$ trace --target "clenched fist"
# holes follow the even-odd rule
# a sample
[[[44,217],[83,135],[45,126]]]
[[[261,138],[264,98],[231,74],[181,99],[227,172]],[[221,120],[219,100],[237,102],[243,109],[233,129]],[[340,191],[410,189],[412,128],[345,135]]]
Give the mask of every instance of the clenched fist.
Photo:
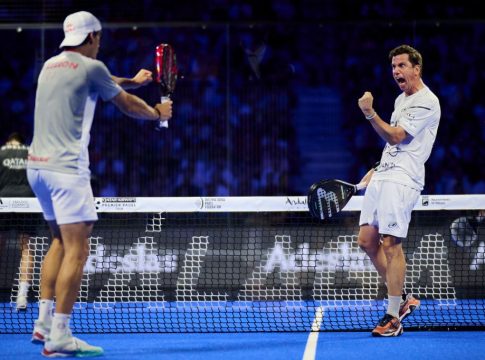
[[[152,72],[148,70],[144,69],[142,69],[132,78],[132,82],[135,84],[135,88],[143,86],[153,81]]]
[[[364,114],[366,116],[372,115],[374,113],[373,106],[373,98],[372,93],[368,91],[364,93],[362,97],[358,99],[358,105],[361,110]]]

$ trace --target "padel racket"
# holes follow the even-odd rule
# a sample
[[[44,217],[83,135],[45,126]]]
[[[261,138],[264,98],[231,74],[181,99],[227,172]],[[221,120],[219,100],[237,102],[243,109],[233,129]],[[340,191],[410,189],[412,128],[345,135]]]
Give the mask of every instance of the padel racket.
[[[339,180],[332,179],[330,180],[323,180],[316,183],[311,186],[308,195],[308,205],[311,216],[317,219],[324,220],[329,218],[341,211],[357,191],[366,187],[366,183],[360,183],[356,185]]]
[[[156,81],[159,85],[161,96],[161,104],[169,100],[174,91],[178,75],[178,70],[175,52],[174,51],[171,45],[163,43],[156,47],[155,59],[156,71]],[[161,121],[156,129],[168,128],[168,121]]]

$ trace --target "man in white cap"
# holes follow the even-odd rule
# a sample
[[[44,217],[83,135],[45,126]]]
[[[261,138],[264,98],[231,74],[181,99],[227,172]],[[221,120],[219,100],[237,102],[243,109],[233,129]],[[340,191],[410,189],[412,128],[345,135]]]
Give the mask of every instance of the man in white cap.
[[[96,59],[99,48],[101,33],[101,23],[90,12],[80,11],[67,16],[64,22],[65,37],[60,46],[62,52],[46,61],[39,76],[36,97],[33,140],[29,151],[28,170],[28,180],[41,206],[45,219],[48,223],[52,234],[52,242],[42,266],[39,316],[35,323],[32,342],[44,343],[42,354],[48,357],[61,357],[72,356],[81,357],[102,355],[103,349],[89,344],[72,336],[69,325],[72,309],[78,295],[84,267],[89,251],[88,240],[97,217],[90,181],[88,146],[92,121],[98,95],[105,101],[110,101],[130,117],[155,121],[168,120],[172,114],[172,105],[171,101],[151,107],[143,100],[124,91],[124,89],[141,87],[153,80],[149,70],[141,70],[132,79],[113,77],[102,62]],[[52,312],[54,296],[56,300],[56,308],[53,317]]]

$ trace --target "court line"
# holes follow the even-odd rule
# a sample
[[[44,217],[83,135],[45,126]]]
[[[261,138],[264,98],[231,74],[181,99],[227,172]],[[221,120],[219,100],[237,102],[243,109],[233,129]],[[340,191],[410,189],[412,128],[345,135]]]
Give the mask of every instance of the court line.
[[[314,320],[312,324],[311,331],[308,337],[305,349],[302,360],[313,360],[315,359],[318,340],[319,335],[319,331],[322,323],[324,310],[323,307],[317,307]]]

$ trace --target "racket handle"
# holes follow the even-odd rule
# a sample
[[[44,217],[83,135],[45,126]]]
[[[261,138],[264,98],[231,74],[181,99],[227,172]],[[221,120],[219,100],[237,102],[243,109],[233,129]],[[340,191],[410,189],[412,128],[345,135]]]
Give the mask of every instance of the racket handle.
[[[168,128],[168,120],[161,120],[159,123],[158,128]],[[170,99],[168,96],[162,96],[161,98],[161,102],[162,104],[166,102]]]

